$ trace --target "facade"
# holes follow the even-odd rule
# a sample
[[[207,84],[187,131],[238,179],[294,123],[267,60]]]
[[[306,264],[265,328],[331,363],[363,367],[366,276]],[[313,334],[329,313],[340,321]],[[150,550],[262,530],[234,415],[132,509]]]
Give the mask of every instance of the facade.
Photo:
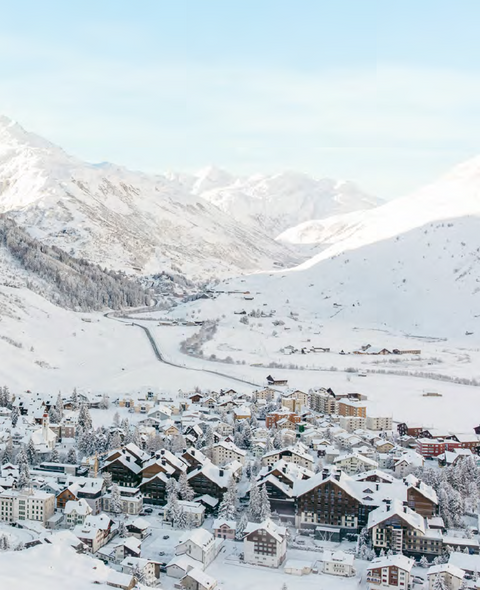
[[[73,528],[78,525],[82,525],[87,517],[92,514],[92,510],[88,503],[83,499],[76,501],[68,501],[64,509],[65,521],[67,528]]]
[[[213,463],[219,466],[223,466],[235,460],[244,465],[245,461],[246,451],[241,449],[231,442],[221,441],[213,446],[212,451],[212,459]]]
[[[366,579],[369,590],[405,590],[410,588],[410,581],[411,571],[415,561],[402,555],[391,555],[393,556],[373,560],[367,570],[367,575]]]
[[[183,577],[181,579],[181,583],[182,587],[186,590],[212,590],[217,587],[217,581],[213,578],[201,570],[197,568],[193,568]]]
[[[244,539],[244,558],[245,562],[250,564],[278,568],[284,561],[286,557],[286,541],[287,535],[285,527],[278,526],[269,519],[260,524],[247,527]]]
[[[150,586],[155,586],[158,581],[157,569],[155,563],[143,558],[130,556],[127,557],[121,562],[122,572],[133,575],[137,569],[141,571],[145,581],[145,585]]]
[[[338,458],[334,460],[335,466],[350,475],[376,469],[378,467],[378,463],[372,459],[356,453],[352,453]]]
[[[391,416],[367,416],[366,421],[366,428],[370,430],[379,431],[391,431],[393,427],[393,421]]]
[[[109,541],[116,534],[117,530],[114,522],[105,514],[101,514],[94,516],[91,515],[87,517],[82,525],[78,525],[72,530],[78,539],[84,543],[88,552],[95,553]]]
[[[301,422],[301,417],[296,413],[291,411],[287,408],[282,408],[281,410],[268,414],[265,419],[265,424],[266,428],[272,428],[276,427],[278,422],[283,419],[287,419],[291,422],[295,424]]]
[[[207,529],[199,528],[185,533],[180,537],[179,542],[175,549],[175,555],[186,555],[202,563],[205,569],[216,557],[216,544],[213,536]]]
[[[373,548],[379,552],[383,549],[385,551],[390,550],[396,553],[403,553],[407,555],[433,557],[441,554],[443,549],[443,539],[441,531],[428,529],[424,518],[409,508],[407,503],[396,500],[392,502],[388,501],[384,504],[370,513],[368,521],[368,529],[371,536]]]
[[[312,392],[309,402],[310,408],[317,412],[321,414],[325,414],[330,415],[339,413],[339,403],[333,394],[324,389]]]
[[[452,564],[448,563],[446,564],[442,564],[430,567],[428,571],[428,590],[435,590],[443,580],[443,586],[449,590],[460,590],[462,587],[465,573],[462,569]]]
[[[139,489],[121,486],[118,486],[120,497],[122,513],[130,515],[137,515],[143,510],[143,497]],[[111,493],[108,493],[103,496],[103,510],[107,512],[113,512],[112,499]]]
[[[213,521],[213,530],[215,538],[222,539],[235,539],[236,531],[237,524],[235,520],[225,520],[220,518]]]
[[[296,528],[315,528],[319,525],[326,525],[354,531],[366,524],[368,514],[365,510],[356,494],[351,488],[345,474],[338,472],[333,475],[319,474],[309,480],[298,482],[294,488],[297,496],[296,503]]]
[[[335,575],[345,577],[350,577],[355,575],[354,560],[354,554],[347,554],[341,551],[332,552],[324,549],[323,556],[323,572],[326,574]]]
[[[341,399],[338,404],[338,414],[341,416],[350,416],[361,417],[366,418],[366,406],[362,403],[355,400]]]
[[[345,430],[350,433],[360,429],[363,430],[366,428],[367,420],[364,416],[340,416],[339,422],[339,426]]]
[[[40,522],[45,526],[48,520],[53,516],[55,509],[55,496],[53,494],[38,490],[8,490],[0,493],[0,521],[11,522],[26,520],[32,520]]]

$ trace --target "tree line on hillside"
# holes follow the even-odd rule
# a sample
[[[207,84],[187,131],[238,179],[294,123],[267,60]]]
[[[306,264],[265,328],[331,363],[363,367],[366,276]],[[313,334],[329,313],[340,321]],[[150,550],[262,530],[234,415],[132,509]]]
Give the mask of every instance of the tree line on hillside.
[[[10,218],[0,214],[0,244],[6,247],[11,254],[25,269],[55,288],[50,298],[59,306],[84,311],[93,311],[107,308],[116,309],[141,306],[149,303],[149,298],[143,286],[122,272],[104,269],[84,259],[77,259],[55,246],[47,246],[31,236],[23,230]],[[39,291],[39,287],[32,282],[27,286],[34,291]]]

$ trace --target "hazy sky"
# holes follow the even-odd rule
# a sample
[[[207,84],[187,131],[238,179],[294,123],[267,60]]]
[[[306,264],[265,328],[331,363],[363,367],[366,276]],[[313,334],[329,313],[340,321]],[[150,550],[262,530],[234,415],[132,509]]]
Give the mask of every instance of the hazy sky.
[[[238,173],[271,172],[289,169],[356,180],[367,190],[385,198],[400,195],[436,177],[456,163],[480,153],[480,0],[105,0],[18,0],[14,3],[0,0],[0,112],[65,148],[69,152],[89,161],[111,161],[145,171],[194,170],[212,163]]]

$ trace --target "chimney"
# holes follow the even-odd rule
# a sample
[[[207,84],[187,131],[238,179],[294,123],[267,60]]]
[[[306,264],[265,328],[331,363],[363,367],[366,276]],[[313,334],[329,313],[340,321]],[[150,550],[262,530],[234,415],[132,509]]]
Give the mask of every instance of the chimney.
[[[192,447],[191,452],[190,450],[192,456],[195,456],[195,449],[193,448]]]
[[[222,477],[224,476],[224,471],[225,470],[221,469],[219,471],[219,476]]]
[[[127,462],[130,462],[131,457],[128,455],[126,457]]]
[[[329,474],[329,473],[328,469],[323,469],[322,474],[322,480],[328,479],[327,478]]]
[[[376,491],[380,490],[379,489],[379,485],[377,482],[376,487]]]
[[[166,460],[164,459],[161,460],[161,465],[164,466],[166,465]]]

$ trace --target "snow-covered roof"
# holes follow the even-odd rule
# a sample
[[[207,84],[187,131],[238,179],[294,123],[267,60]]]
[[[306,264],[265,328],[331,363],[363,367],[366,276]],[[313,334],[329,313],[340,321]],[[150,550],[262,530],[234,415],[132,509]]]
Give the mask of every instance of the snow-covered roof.
[[[340,463],[354,459],[361,462],[374,468],[378,466],[377,462],[365,456],[354,452],[355,453],[351,453],[341,456],[334,459],[334,463]]]
[[[88,503],[83,499],[76,501],[67,501],[65,506],[64,513],[67,515],[73,512],[79,515],[86,515],[91,514],[92,510]]]
[[[212,527],[215,531],[215,529],[219,529],[221,526],[226,525],[228,528],[236,530],[237,524],[238,523],[234,520],[227,520],[222,518],[218,518],[213,521]]]
[[[427,576],[436,575],[440,573],[447,573],[451,575],[460,579],[463,579],[465,572],[459,567],[451,563],[444,564],[440,564],[432,566],[428,569]]]
[[[433,502],[434,504],[438,504],[438,498],[436,493],[434,489],[423,482],[416,477],[412,474],[409,474],[404,480],[409,488],[414,488],[422,495],[426,498]]]
[[[192,569],[184,576],[192,579],[196,582],[201,586],[207,590],[215,587],[217,583],[215,579],[196,567]]]
[[[214,538],[210,532],[205,529],[200,527],[191,531],[187,531],[180,536],[179,541],[179,545],[182,545],[189,541],[200,547],[204,547],[213,542]]]
[[[480,571],[480,555],[473,555],[456,552],[451,552],[448,563],[452,564],[465,571],[469,572]]]
[[[425,534],[425,521],[423,517],[406,506],[404,506],[402,502],[396,499],[393,499],[390,504],[383,504],[370,513],[368,519],[368,529],[378,525],[387,520],[395,516],[407,523],[411,527]]]
[[[286,529],[284,526],[276,525],[271,519],[267,519],[259,524],[252,523],[248,523],[247,527],[246,527],[244,533],[249,534],[261,530],[267,531],[277,542],[281,543],[286,535]]]
[[[397,554],[386,557],[378,558],[373,560],[368,567],[367,570],[389,567],[393,566],[408,572],[410,572],[414,564],[414,560],[400,554]]]
[[[327,550],[323,550],[323,556],[322,560],[325,562],[334,562],[341,563],[347,565],[353,566],[354,562],[354,554],[348,554],[340,550],[334,552]]]
[[[245,456],[246,455],[246,451],[239,448],[235,443],[227,441],[224,440],[217,443],[214,447],[221,447],[237,454],[241,456]]]
[[[191,557],[186,554],[178,555],[172,557],[172,559],[168,563],[166,567],[167,569],[173,566],[177,567],[185,572],[187,572],[194,568],[199,568],[203,567],[203,564],[197,560]]]

